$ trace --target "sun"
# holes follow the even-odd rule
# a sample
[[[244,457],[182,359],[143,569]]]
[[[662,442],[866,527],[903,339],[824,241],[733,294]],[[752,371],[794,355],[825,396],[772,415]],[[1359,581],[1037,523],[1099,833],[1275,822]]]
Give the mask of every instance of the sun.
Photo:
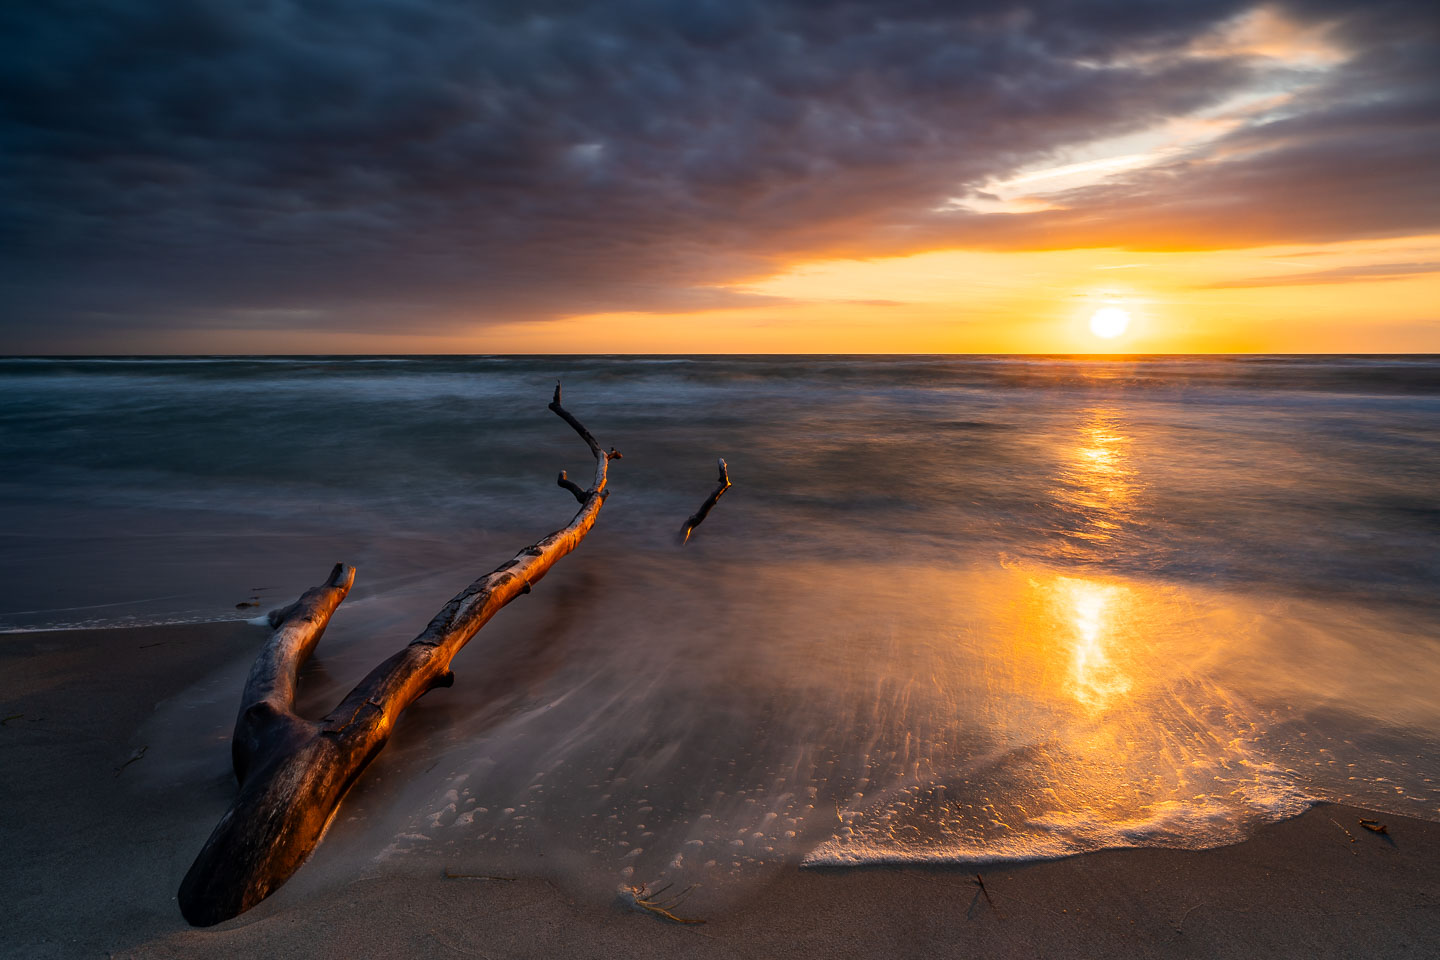
[[[1090,320],[1089,326],[1092,333],[1102,338],[1111,339],[1123,334],[1128,328],[1131,318],[1129,312],[1117,307],[1105,307],[1096,311]]]

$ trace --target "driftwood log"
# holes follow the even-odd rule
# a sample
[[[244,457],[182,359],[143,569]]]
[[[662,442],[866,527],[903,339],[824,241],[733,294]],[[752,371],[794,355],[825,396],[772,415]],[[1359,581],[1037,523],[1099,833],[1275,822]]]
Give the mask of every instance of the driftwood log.
[[[687,543],[694,529],[701,524],[720,498],[732,485],[728,475],[728,467],[725,460],[722,458],[717,460],[718,470],[718,486],[700,506],[694,514],[687,518],[680,531],[679,538],[681,545]]]
[[[232,760],[240,791],[183,879],[177,898],[183,915],[194,926],[209,926],[243,913],[281,886],[315,850],[350,787],[385,745],[402,711],[429,690],[452,685],[451,661],[458,651],[507,603],[530,590],[560,558],[572,551],[590,531],[606,498],[608,462],[621,455],[613,449],[606,453],[583,425],[562,407],[559,384],[549,408],[571,425],[589,447],[596,461],[593,482],[584,490],[561,473],[559,483],[579,499],[580,509],[568,525],[526,548],[452,598],[415,640],[377,667],[328,715],[317,722],[301,718],[293,708],[298,669],[313,651],[331,617],[354,583],[355,569],[339,563],[325,583],[306,592],[293,606],[271,613],[272,636],[252,666],[243,694],[232,743]]]

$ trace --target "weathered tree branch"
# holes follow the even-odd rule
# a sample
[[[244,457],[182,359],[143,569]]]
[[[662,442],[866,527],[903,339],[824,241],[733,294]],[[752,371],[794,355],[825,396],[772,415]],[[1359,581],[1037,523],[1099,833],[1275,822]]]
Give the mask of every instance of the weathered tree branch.
[[[296,718],[293,708],[299,670],[317,645],[332,615],[347,595],[354,582],[355,568],[337,562],[326,582],[308,591],[294,604],[271,612],[268,619],[274,632],[252,666],[242,694],[240,710],[231,744],[232,764],[238,781],[243,783],[256,757],[262,753],[273,736],[274,729]]]
[[[718,486],[700,506],[697,511],[686,520],[680,531],[679,538],[682,545],[687,543],[693,530],[701,524],[720,498],[732,485],[728,476],[728,468],[725,460],[721,457],[717,460],[718,470]]]
[[[245,912],[283,884],[313,852],[350,787],[385,745],[402,711],[430,689],[453,684],[452,658],[505,604],[525,593],[590,532],[607,495],[608,461],[621,457],[617,451],[603,452],[589,431],[562,406],[559,384],[549,408],[573,427],[597,459],[594,479],[587,491],[562,481],[580,501],[580,509],[568,525],[526,548],[455,596],[411,643],[374,669],[338,706],[319,722],[300,718],[293,709],[297,670],[314,648],[330,618],[353,584],[354,569],[338,564],[325,583],[306,592],[295,605],[271,615],[275,631],[254,664],[246,683],[231,752],[240,791],[184,878],[177,897],[183,915],[192,925],[209,926]]]

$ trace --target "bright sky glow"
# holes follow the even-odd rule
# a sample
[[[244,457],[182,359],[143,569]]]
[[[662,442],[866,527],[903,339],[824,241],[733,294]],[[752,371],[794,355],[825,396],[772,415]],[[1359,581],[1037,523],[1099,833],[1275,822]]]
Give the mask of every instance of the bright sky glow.
[[[1096,311],[1090,319],[1090,330],[1097,336],[1108,339],[1112,339],[1124,334],[1130,323],[1130,314],[1126,311],[1117,307],[1105,307]]]

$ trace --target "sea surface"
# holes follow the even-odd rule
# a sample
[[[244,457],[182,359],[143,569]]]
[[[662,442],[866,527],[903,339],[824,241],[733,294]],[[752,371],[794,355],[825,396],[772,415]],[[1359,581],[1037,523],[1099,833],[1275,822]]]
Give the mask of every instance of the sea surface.
[[[1034,357],[544,357],[0,359],[0,630],[249,618],[291,601],[341,559],[359,567],[357,583],[304,674],[303,709],[318,717],[467,583],[570,519],[576,505],[554,476],[589,477],[587,449],[545,406],[559,378],[568,408],[625,457],[611,464],[611,495],[591,536],[531,593],[502,612],[455,661],[456,686],[426,695],[349,798],[318,857],[335,875],[444,868],[477,874],[540,873],[579,888],[694,883],[698,911],[736,900],[785,864],[982,863],[1140,844],[1194,848],[1226,843],[1322,799],[1440,820],[1440,359],[1419,357],[1046,358]],[[227,778],[228,734],[248,660],[228,650],[207,680],[158,707],[143,736],[155,790]],[[716,457],[726,458],[734,485],[685,547],[676,533],[715,485]]]

